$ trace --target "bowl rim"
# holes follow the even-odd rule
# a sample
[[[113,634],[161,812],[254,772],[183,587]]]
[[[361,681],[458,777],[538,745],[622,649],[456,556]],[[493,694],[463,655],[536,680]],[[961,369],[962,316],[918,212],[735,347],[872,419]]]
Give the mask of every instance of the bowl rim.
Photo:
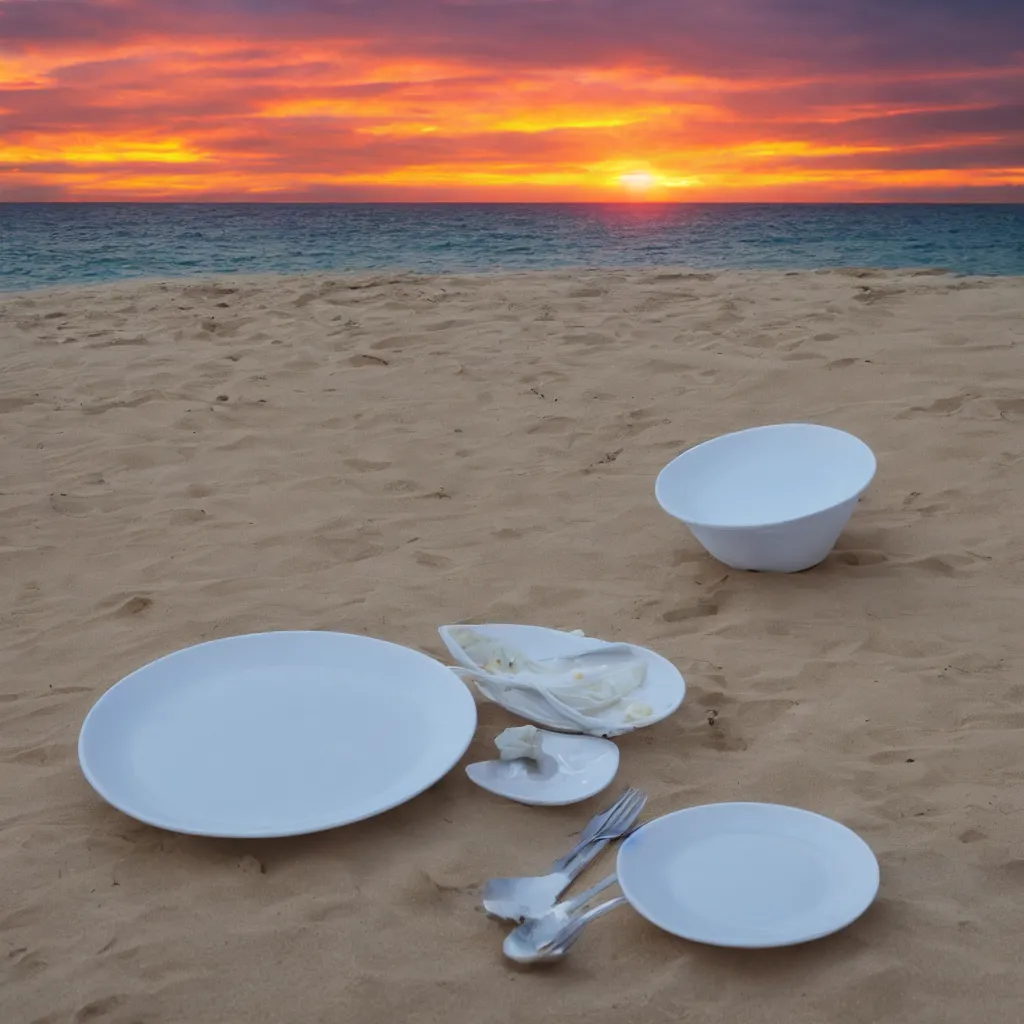
[[[825,514],[849,502],[857,500],[869,486],[877,472],[877,457],[869,445],[856,435],[842,429],[822,424],[800,421],[787,421],[750,427],[714,436],[690,447],[681,452],[660,470],[655,482],[655,497],[663,511],[690,527],[723,531],[748,531],[790,525]],[[857,443],[870,456],[870,470],[861,484],[845,497],[829,505],[804,514],[781,519],[742,524],[724,524],[685,518],[667,507],[663,494],[663,480],[671,467],[696,451],[740,435],[793,427],[808,428],[843,435]]]

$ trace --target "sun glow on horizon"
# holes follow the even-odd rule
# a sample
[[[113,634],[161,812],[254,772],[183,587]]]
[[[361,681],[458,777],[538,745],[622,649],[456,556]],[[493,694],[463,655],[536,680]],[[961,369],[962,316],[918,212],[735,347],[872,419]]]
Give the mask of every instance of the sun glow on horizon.
[[[618,179],[619,183],[633,193],[648,193],[659,184],[659,180],[652,172],[642,171],[636,171],[623,174]]]

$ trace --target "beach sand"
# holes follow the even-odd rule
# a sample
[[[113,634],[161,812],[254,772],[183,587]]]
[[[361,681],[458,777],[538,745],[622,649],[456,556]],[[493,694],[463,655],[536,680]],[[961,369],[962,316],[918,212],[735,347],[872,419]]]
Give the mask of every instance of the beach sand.
[[[927,272],[687,273],[667,270],[425,277],[376,273],[130,283],[0,296],[0,598],[0,966],[0,1018],[4,1023],[473,1024],[527,1021],[764,1024],[1018,1022],[1023,995],[1024,853],[1022,576],[1024,279],[968,279]],[[80,775],[75,748],[81,719],[105,688],[146,661],[190,643],[241,632],[305,627],[367,633],[442,655],[435,626],[464,619],[531,622],[649,645],[675,662],[688,679],[688,699],[672,719],[623,739],[616,788],[581,806],[544,810],[504,802],[470,785],[460,767],[425,795],[375,820],[313,837],[253,842],[192,839],[140,825],[102,803]],[[565,964],[546,974],[513,968],[499,953],[504,929],[478,911],[476,885],[489,876],[543,871],[585,821],[626,783],[648,790],[650,817],[693,804],[746,798],[795,804],[839,818],[870,841],[882,865],[880,898],[864,918],[833,938],[790,950],[746,952],[700,947],[665,936],[626,908],[592,926]],[[680,450],[720,432],[797,418],[853,430],[877,451],[880,472],[832,555],[817,569],[791,576],[736,573],[711,560],[652,498],[656,471]],[[489,756],[494,735],[515,720],[487,705],[467,760]],[[606,854],[583,878],[596,881],[613,862]]]

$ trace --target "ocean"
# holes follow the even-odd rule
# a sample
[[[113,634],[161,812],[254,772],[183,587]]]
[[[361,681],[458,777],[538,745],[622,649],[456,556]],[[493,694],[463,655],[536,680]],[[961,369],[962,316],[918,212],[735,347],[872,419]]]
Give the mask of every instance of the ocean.
[[[433,273],[569,267],[632,267],[668,265],[707,269],[722,268],[928,267],[975,275],[1024,274],[1024,205],[850,204],[245,204],[7,204],[0,204],[0,291],[131,278],[242,272],[287,272],[397,268]]]

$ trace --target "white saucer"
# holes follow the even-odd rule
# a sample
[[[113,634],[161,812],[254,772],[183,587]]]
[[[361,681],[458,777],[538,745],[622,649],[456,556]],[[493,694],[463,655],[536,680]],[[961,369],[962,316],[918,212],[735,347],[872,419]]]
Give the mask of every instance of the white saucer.
[[[869,846],[850,829],[821,815],[792,807],[760,803],[722,803],[688,808],[647,823],[623,842],[618,854],[617,873],[623,893],[638,912],[660,928],[691,941],[729,947],[762,948],[791,945],[817,939],[844,928],[864,913],[873,901],[879,886],[879,865]]]
[[[468,747],[476,727],[476,708],[471,692],[447,668],[420,652],[369,637],[328,632],[277,632],[230,637],[184,649],[142,667],[105,692],[89,712],[80,732],[79,755],[84,775],[100,795],[119,810],[149,824],[178,832],[234,838],[286,836],[329,829],[382,813],[423,792],[453,768]]]
[[[641,686],[628,697],[627,703],[649,704],[652,713],[644,719],[623,725],[609,712],[592,715],[595,723],[609,725],[608,735],[619,735],[654,724],[675,712],[683,701],[686,689],[684,678],[674,665],[656,652],[634,645],[628,645],[647,662],[646,678]],[[576,655],[583,648],[592,648],[608,643],[603,640],[548,628],[521,624],[486,624],[476,626],[492,635],[499,641],[514,646],[536,660]],[[554,730],[571,732],[560,719],[553,717],[552,710],[542,696],[525,690],[504,690],[500,701],[488,691],[484,696],[524,719]],[[475,667],[464,656],[449,634],[448,627],[441,627],[438,632],[455,661],[469,668]],[[481,684],[476,683],[477,688],[483,692]]]
[[[543,755],[539,764],[523,759],[509,761],[495,760],[470,764],[466,769],[467,776],[479,786],[495,794],[524,804],[554,806],[566,805],[584,800],[600,792],[610,784],[616,774],[619,762],[619,749],[611,740],[588,736],[559,734],[541,731],[540,736]]]

